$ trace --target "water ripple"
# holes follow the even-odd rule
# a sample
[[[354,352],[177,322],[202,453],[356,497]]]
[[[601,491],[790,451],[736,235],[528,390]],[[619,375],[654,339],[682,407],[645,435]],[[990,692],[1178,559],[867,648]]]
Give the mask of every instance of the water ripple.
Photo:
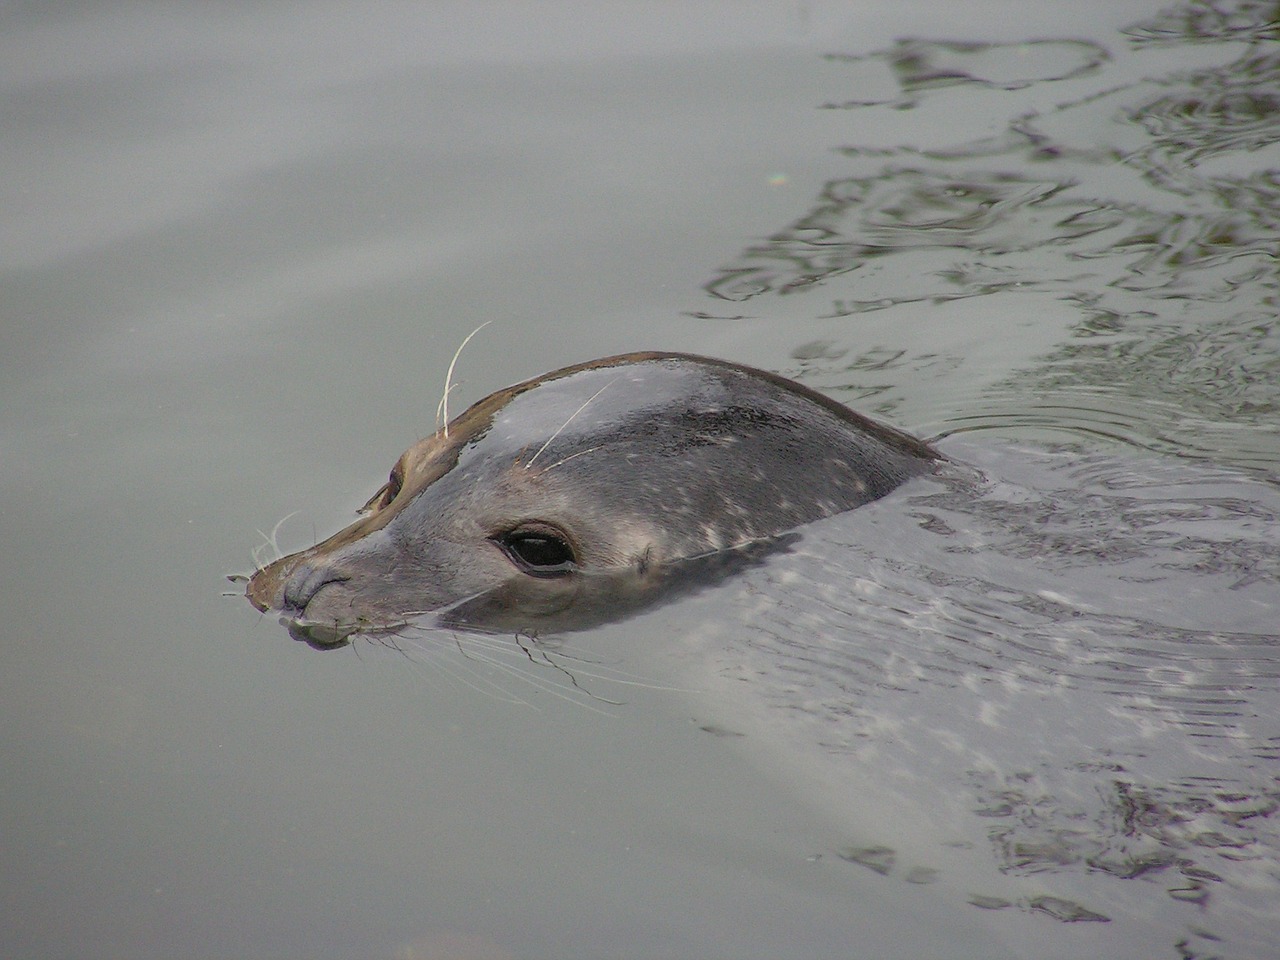
[[[856,129],[885,132],[886,141],[845,144],[848,174],[830,179],[801,215],[743,251],[704,284],[707,295],[780,325],[820,324],[830,349],[800,372],[819,385],[835,384],[845,354],[861,361],[863,317],[925,303],[932,307],[981,298],[1018,324],[1017,296],[1032,314],[1049,298],[1072,312],[1056,343],[1003,383],[970,386],[967,357],[945,353],[905,355],[901,368],[926,370],[946,393],[955,420],[937,425],[938,433],[985,429],[1017,436],[1117,440],[1134,447],[1225,461],[1272,473],[1280,459],[1280,201],[1280,67],[1273,5],[1189,3],[1128,29],[1126,50],[1066,39],[1002,45],[906,41],[874,54],[828,58],[853,78],[874,67],[896,79],[896,94],[824,104],[868,120]],[[899,141],[890,112],[925,108],[1006,119],[975,139],[956,139],[949,124],[914,124],[911,140]],[[1179,57],[1179,46],[1192,43],[1221,51],[1219,63]],[[912,308],[902,315],[917,326],[925,314]],[[958,335],[955,342],[972,351],[972,340]]]
[[[993,447],[954,437],[943,448],[965,466],[907,495],[892,510],[863,509],[819,524],[794,552],[749,575],[750,582],[718,615],[734,639],[719,654],[719,669],[778,710],[790,726],[804,728],[852,774],[862,798],[869,777],[916,791],[927,810],[938,807],[940,794],[965,798],[1003,875],[1069,878],[1067,902],[1104,917],[1125,898],[1157,895],[1205,910],[1203,929],[1230,930],[1238,915],[1264,938],[1272,928],[1240,890],[1273,889],[1280,858],[1280,792],[1274,774],[1280,743],[1280,487],[1225,468],[1184,461]],[[975,890],[984,907],[1032,909],[1031,902]],[[1154,886],[1106,888],[1097,876],[1128,882],[1140,877]]]

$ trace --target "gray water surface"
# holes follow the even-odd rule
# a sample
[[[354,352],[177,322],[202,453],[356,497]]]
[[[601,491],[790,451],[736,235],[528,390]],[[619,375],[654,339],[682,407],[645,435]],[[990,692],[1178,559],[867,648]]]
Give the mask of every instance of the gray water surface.
[[[0,676],[0,955],[11,957],[1268,957],[1280,936],[1277,614],[1280,341],[1276,326],[1280,73],[1273,4],[1054,3],[753,4],[23,5],[0,12],[0,203],[0,581],[5,657]],[[565,363],[638,348],[697,351],[777,370],[942,445],[954,471],[807,530],[793,550],[734,582],[605,629],[535,641],[418,631],[321,655],[251,610],[224,576],[252,570],[254,551],[299,548],[347,523],[408,444],[431,432],[449,361],[466,334],[488,321],[460,359],[450,409]]]

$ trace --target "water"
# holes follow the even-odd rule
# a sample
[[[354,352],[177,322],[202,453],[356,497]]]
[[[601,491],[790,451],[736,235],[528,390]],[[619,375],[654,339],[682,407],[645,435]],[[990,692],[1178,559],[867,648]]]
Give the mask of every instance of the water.
[[[316,5],[14,7],[3,14],[3,295],[0,299],[0,517],[5,543],[0,953],[6,956],[558,956],[1267,956],[1276,930],[1277,502],[1277,63],[1274,5],[1045,4],[664,6]],[[705,352],[782,371],[941,444],[957,473],[807,531],[794,551],[727,586],[609,628],[529,646],[430,633],[318,655],[223,591],[278,520],[282,547],[298,547],[345,524],[404,448],[430,430],[449,357],[469,331],[492,319],[464,354],[454,410],[505,384],[577,360],[643,347]]]

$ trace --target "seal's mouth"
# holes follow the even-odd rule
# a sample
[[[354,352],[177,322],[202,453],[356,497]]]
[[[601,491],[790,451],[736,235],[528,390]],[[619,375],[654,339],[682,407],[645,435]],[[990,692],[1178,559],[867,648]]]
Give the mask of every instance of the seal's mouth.
[[[324,592],[332,594],[332,586],[349,582],[352,578],[348,573],[328,564],[310,562],[307,550],[283,558],[255,572],[249,580],[245,592],[246,597],[254,607],[263,612],[274,610],[299,619],[306,619],[310,608]]]
[[[256,609],[262,612],[276,611],[281,614],[279,621],[294,639],[304,642],[315,649],[328,650],[346,646],[352,634],[372,632],[391,626],[355,618],[343,618],[321,612],[329,601],[339,601],[340,585],[351,582],[350,576],[330,566],[310,563],[305,552],[285,557],[257,571],[249,580],[245,589],[245,596]]]
[[[338,649],[349,644],[353,634],[360,632],[356,625],[326,624],[282,617],[280,621],[293,639],[305,643],[313,649],[324,651]]]

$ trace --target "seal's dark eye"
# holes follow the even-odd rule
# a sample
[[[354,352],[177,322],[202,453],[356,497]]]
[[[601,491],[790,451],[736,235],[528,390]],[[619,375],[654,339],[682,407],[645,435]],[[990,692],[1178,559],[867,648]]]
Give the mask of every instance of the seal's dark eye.
[[[535,527],[521,527],[492,538],[523,573],[538,577],[555,577],[564,576],[576,570],[576,560],[573,549],[567,540],[555,530],[539,526]]]

